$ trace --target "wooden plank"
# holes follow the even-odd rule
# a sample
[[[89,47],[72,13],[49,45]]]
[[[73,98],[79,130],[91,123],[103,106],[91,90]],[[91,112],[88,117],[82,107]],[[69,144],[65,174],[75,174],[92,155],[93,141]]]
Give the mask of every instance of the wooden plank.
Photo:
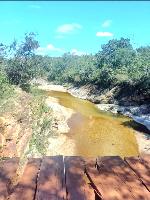
[[[12,180],[15,175],[16,175],[16,171],[18,166],[19,160],[19,158],[11,158],[3,161],[1,161],[0,166],[0,200],[2,200],[6,199],[9,194],[11,185],[12,185]]]
[[[56,200],[60,200],[65,199],[65,195],[64,184],[65,179],[64,178],[64,168],[63,157],[61,156],[57,156],[53,157],[44,157],[42,162],[38,180],[37,187],[36,198],[34,199],[41,200],[50,200],[48,199]]]
[[[89,182],[95,193],[95,199],[102,199],[101,189],[99,187],[97,183],[99,182],[99,173],[97,169],[97,159],[95,158],[84,158],[85,164],[85,173],[89,181]]]
[[[95,198],[94,190],[93,190],[88,181],[85,174],[85,163],[83,159],[84,158],[73,156],[69,157],[65,157],[65,161],[66,179],[66,184],[67,196],[67,200],[94,200]]]
[[[148,156],[145,156],[145,160],[143,156],[143,158],[137,157],[129,157],[125,158],[125,160],[134,171],[146,187],[150,192],[150,160],[149,158],[149,163],[148,161]],[[150,158],[150,155],[149,157]]]
[[[23,174],[19,182],[15,188],[13,193],[10,195],[8,199],[11,200],[20,200],[18,199],[25,200],[33,200],[35,195],[36,185],[37,178],[40,167],[41,161],[41,159],[37,158],[32,158],[31,160],[30,158],[26,166]]]
[[[150,168],[150,154],[144,154],[141,156],[142,160],[143,160],[147,163]]]
[[[128,196],[130,196],[131,193],[133,195],[133,199],[140,200],[149,200],[150,198],[150,194],[148,191],[138,178],[130,167],[119,157],[99,157],[98,160],[99,170],[101,173],[101,169],[100,167],[104,165],[105,166],[107,166],[108,170],[110,170],[115,173],[118,177],[117,179],[120,186],[121,199],[125,199],[124,198],[128,199],[132,198]],[[128,190],[128,191],[126,190],[127,188]]]
[[[133,200],[134,198],[126,184],[122,181],[122,180],[112,169],[110,163],[106,162],[102,162],[99,157],[96,166],[95,165],[95,159],[87,160],[86,158],[86,173],[92,184],[95,189],[95,191],[100,198],[106,200],[120,200],[124,199]],[[108,157],[108,160],[111,160],[113,157]],[[118,159],[118,157],[116,157],[114,158]]]

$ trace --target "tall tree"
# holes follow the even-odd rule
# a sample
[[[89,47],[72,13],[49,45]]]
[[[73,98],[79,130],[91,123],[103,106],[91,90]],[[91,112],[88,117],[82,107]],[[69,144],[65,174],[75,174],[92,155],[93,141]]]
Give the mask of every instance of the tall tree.
[[[39,43],[38,42],[35,38],[36,34],[32,32],[30,33],[25,35],[24,41],[23,41],[19,44],[15,43],[11,45],[11,49],[12,47],[14,51],[14,57],[10,59],[8,63],[7,74],[11,83],[19,85],[26,84],[30,79],[34,77],[35,73],[35,67],[31,61],[35,54],[34,51],[39,47]]]

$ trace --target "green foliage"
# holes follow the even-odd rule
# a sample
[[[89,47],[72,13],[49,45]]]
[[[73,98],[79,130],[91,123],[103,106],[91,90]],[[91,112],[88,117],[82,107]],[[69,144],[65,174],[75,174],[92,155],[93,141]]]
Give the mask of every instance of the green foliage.
[[[7,46],[2,43],[0,43],[0,64],[3,62],[4,58],[6,55]]]
[[[0,104],[5,100],[7,100],[12,94],[13,96],[13,86],[10,85],[6,76],[6,75],[0,72]]]
[[[13,47],[14,55],[10,60],[9,58],[8,64],[6,69],[7,75],[11,84],[20,85],[25,84],[34,77],[36,76],[36,69],[34,63],[33,65],[34,50],[38,48],[39,46],[38,41],[34,39],[36,35],[33,33],[28,33],[30,34],[25,34],[25,36],[24,41],[23,41],[19,44],[16,43],[16,42],[12,44],[10,48],[12,49]]]
[[[41,123],[37,123],[36,125],[34,124],[32,128],[33,130],[33,132],[32,137],[29,144],[30,153],[34,152],[36,151],[42,155],[45,155],[47,153],[47,149],[49,144],[48,138],[52,135],[51,126],[51,119],[50,119],[47,117],[46,119],[45,117]]]
[[[29,153],[37,154],[37,153],[41,155],[45,155],[48,147],[49,143],[48,139],[53,133],[51,129],[52,118],[51,117],[51,111],[45,104],[45,99],[46,97],[43,91],[40,90],[35,87],[31,87],[30,91],[32,95],[31,110],[33,122],[32,126],[33,134],[32,132],[32,137],[29,144]]]
[[[51,81],[55,81],[58,83],[71,83],[77,85],[82,85],[87,84],[92,82],[92,77],[94,76],[94,72],[96,69],[95,65],[94,67],[95,60],[94,56],[90,55],[88,56],[84,55],[82,56],[78,56],[72,55],[68,53],[69,54],[64,54],[62,57],[51,60],[51,68],[48,75],[48,80]]]
[[[145,94],[149,94],[150,88],[150,46],[141,47],[137,49],[133,48],[128,38],[115,39],[108,41],[108,43],[101,46],[101,50],[97,54],[93,55],[83,55],[81,56],[73,55],[70,53],[66,53],[61,57],[54,57],[35,55],[35,51],[39,46],[38,42],[35,38],[36,35],[33,33],[28,33],[30,34],[25,34],[24,41],[18,44],[16,40],[10,45],[10,51],[12,56],[8,58],[7,52],[8,47],[1,43],[0,46],[0,68],[5,80],[1,77],[1,81],[5,82],[7,80],[5,84],[3,82],[3,89],[0,91],[8,90],[4,88],[10,83],[13,84],[18,85],[24,90],[28,92],[30,91],[29,81],[35,78],[41,77],[45,79],[46,78],[51,82],[62,84],[71,84],[77,86],[85,85],[90,84],[94,85],[102,91],[106,89],[110,89],[114,87],[126,88],[128,92],[131,91],[130,94],[138,93]]]
[[[128,93],[131,95],[141,92],[141,94],[149,94],[150,88],[150,46],[145,47],[141,47],[137,49],[133,49],[129,39],[120,38],[119,40],[115,39],[111,40],[106,44],[102,46],[100,51],[95,55],[78,56],[74,56],[68,53],[63,55],[62,57],[48,60],[51,62],[51,67],[48,71],[48,81],[54,81],[59,84],[66,83],[70,83],[77,86],[88,84],[93,84],[97,86],[101,90],[110,89],[116,86],[122,88],[121,93],[124,88],[128,91],[132,91]]]

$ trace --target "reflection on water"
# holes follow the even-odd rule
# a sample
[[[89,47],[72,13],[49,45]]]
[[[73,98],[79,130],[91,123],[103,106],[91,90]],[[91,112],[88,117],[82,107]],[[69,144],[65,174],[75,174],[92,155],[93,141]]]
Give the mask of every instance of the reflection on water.
[[[98,109],[94,104],[86,100],[82,100],[64,92],[50,91],[49,95],[58,99],[60,104],[68,108],[73,109],[76,113],[72,115],[72,116],[68,121],[68,126],[70,127],[70,131],[66,135],[74,140],[76,144],[76,155],[89,156],[95,156],[99,155],[102,156],[115,155],[119,155],[122,157],[127,156],[138,155],[138,148],[135,136],[134,135],[134,130],[124,125],[124,123],[130,121],[130,119],[126,117],[112,114],[108,112],[103,112]]]

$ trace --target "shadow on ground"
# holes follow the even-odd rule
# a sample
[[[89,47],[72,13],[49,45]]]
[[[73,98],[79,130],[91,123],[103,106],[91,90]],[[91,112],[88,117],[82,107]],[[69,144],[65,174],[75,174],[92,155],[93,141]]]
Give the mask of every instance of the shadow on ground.
[[[148,134],[150,134],[150,130],[143,125],[139,123],[134,121],[135,120],[132,120],[124,122],[121,124],[130,128],[133,128],[134,130]]]

